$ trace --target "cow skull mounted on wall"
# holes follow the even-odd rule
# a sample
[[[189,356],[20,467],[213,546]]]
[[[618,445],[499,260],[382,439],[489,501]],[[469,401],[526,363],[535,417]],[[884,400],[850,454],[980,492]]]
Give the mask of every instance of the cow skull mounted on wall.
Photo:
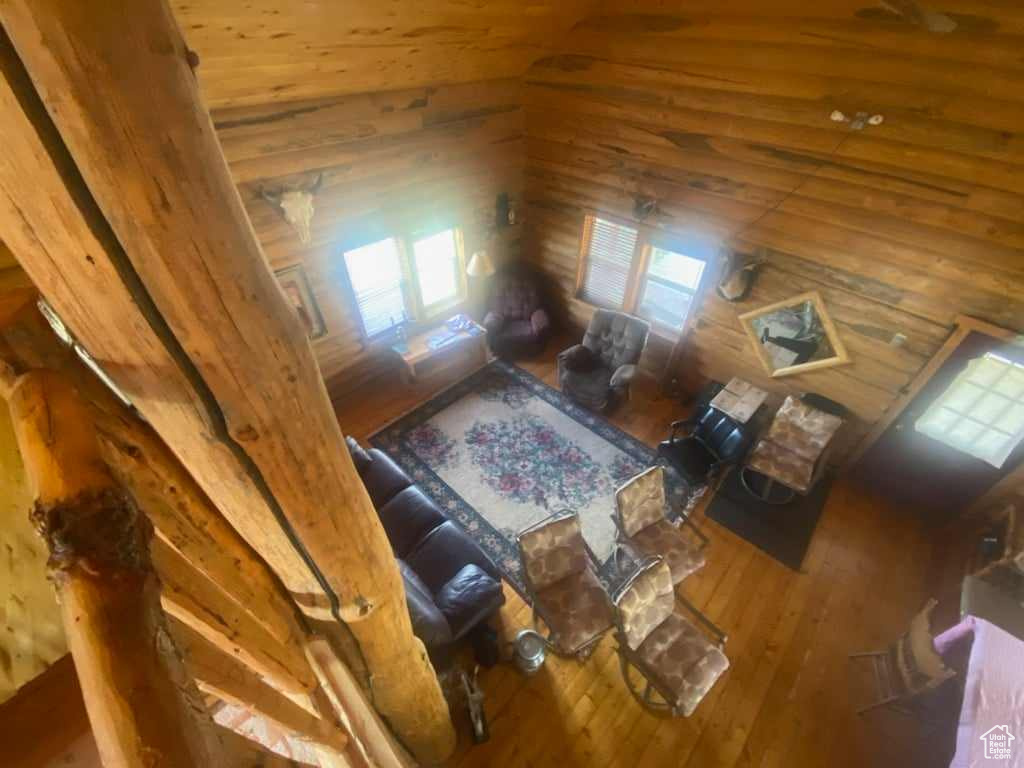
[[[314,196],[321,186],[323,179],[323,174],[319,173],[312,182],[296,186],[284,187],[273,190],[261,188],[261,196],[276,207],[280,208],[286,221],[294,227],[302,244],[307,246],[311,241],[311,223],[314,212]]]

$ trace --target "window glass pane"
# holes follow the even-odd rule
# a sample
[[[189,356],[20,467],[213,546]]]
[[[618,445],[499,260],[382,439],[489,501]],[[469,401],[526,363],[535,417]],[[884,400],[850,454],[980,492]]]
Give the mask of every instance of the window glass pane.
[[[415,268],[423,306],[427,307],[457,298],[458,294],[458,255],[454,230],[446,230],[437,234],[416,241],[413,246]]]
[[[590,303],[616,309],[622,308],[624,301],[638,235],[637,229],[594,217],[591,221],[590,238],[587,248],[587,260],[581,292],[581,298]]]
[[[916,431],[1000,468],[1014,449],[1024,438],[1024,387],[1016,387],[1016,379],[1021,373],[1022,366],[993,354],[969,362],[967,367],[931,404],[915,425]]]
[[[408,319],[403,287],[403,277],[398,246],[396,239],[389,238],[344,253],[345,264],[363,326],[367,337],[372,337],[384,332]]]
[[[705,261],[661,248],[652,248],[646,280],[637,312],[646,318],[675,330],[682,330],[703,273]]]
[[[972,417],[987,424],[999,426],[999,422],[1012,404],[1012,400],[994,392],[988,391],[977,403],[971,412]]]
[[[695,291],[697,290],[705,264],[704,260],[695,259],[679,253],[659,248],[652,248],[651,253],[650,265],[648,275],[659,277]]]

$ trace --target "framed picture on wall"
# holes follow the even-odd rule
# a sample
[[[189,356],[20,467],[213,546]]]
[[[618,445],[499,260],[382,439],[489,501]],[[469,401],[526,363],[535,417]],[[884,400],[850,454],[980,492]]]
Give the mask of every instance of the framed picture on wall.
[[[314,340],[326,336],[326,327],[322,316],[316,303],[307,277],[302,265],[295,265],[274,271],[289,303],[298,315],[310,339]]]

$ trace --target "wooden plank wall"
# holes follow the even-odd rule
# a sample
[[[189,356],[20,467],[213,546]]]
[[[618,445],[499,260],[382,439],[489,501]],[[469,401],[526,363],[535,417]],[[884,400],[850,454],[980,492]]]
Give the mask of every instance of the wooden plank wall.
[[[680,372],[725,379],[738,373],[779,394],[813,389],[846,404],[858,418],[846,435],[846,448],[865,433],[945,339],[958,312],[1024,331],[1024,141],[1017,132],[1024,118],[1024,9],[1003,4],[996,18],[991,3],[957,0],[957,31],[938,36],[889,12],[843,14],[834,1],[806,11],[833,18],[716,16],[711,3],[707,14],[594,16],[581,23],[565,40],[562,52],[537,62],[526,75],[526,189],[528,229],[523,254],[551,275],[571,302],[583,216],[590,210],[630,218],[637,193],[657,197],[661,211],[650,223],[670,231],[699,231],[769,259],[754,290],[745,302],[730,304],[712,295],[701,308],[684,350]],[[849,366],[783,379],[766,378],[743,335],[736,315],[807,290],[820,291],[855,362]],[[831,111],[883,113],[886,122],[857,133],[828,119]],[[722,13],[773,13],[741,0]],[[573,302],[578,320],[586,320],[587,307]]]
[[[321,369],[334,396],[385,370],[390,358],[363,343],[358,319],[344,284],[342,251],[368,230],[395,231],[409,224],[450,217],[464,230],[467,256],[486,246],[499,263],[517,254],[519,225],[493,232],[495,197],[506,192],[515,205],[521,196],[524,149],[520,83],[507,79],[336,97],[312,101],[218,110],[213,115],[219,138],[257,234],[273,269],[303,263],[327,327],[327,335],[313,343]],[[322,172],[323,184],[316,196],[311,245],[305,247],[277,209],[262,198],[259,189],[309,181]]]

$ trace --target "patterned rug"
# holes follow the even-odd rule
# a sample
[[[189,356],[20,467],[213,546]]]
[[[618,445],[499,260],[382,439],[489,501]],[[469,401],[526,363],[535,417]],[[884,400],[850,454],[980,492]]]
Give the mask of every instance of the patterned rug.
[[[511,584],[523,595],[524,591],[515,534],[557,510],[568,508],[579,512],[585,539],[601,564],[600,575],[607,585],[619,581],[612,555],[616,529],[611,518],[616,487],[659,460],[652,449],[517,367],[497,360],[372,436],[371,443],[391,456],[423,490],[486,550]],[[675,515],[690,496],[682,479],[669,470],[666,489]]]

